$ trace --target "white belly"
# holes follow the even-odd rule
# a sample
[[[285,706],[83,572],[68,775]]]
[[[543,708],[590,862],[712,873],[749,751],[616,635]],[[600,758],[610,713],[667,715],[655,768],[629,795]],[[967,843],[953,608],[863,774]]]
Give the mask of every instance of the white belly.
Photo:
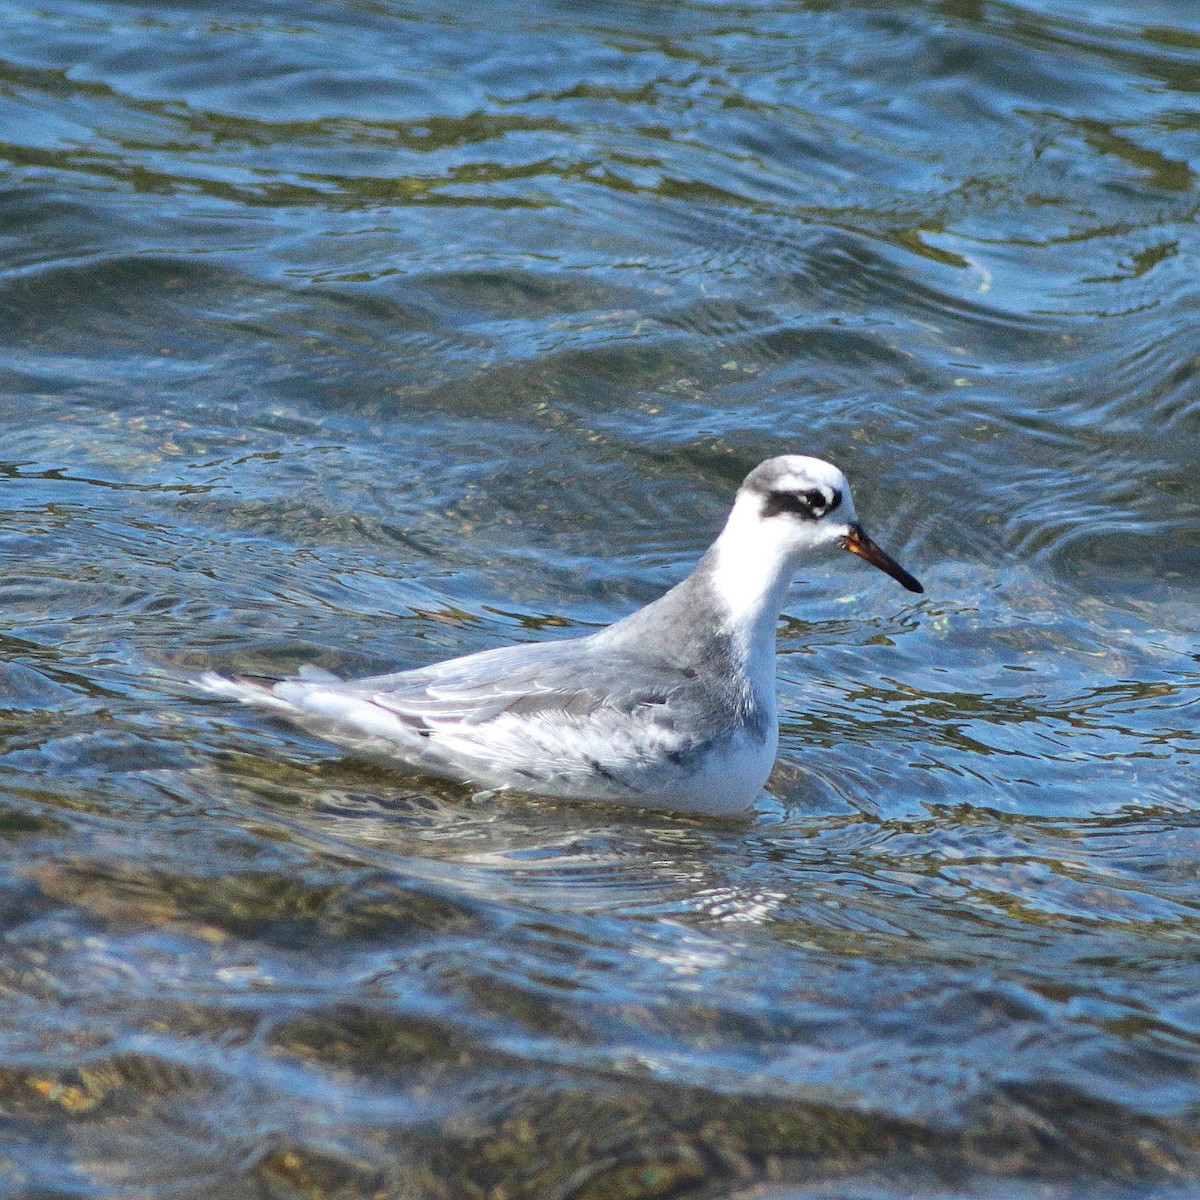
[[[742,812],[751,807],[762,791],[776,759],[778,737],[775,730],[763,741],[738,740],[723,751],[711,753],[697,772],[679,780],[676,787],[664,786],[662,790],[663,802],[661,806],[648,799],[647,806],[712,815],[731,815]]]

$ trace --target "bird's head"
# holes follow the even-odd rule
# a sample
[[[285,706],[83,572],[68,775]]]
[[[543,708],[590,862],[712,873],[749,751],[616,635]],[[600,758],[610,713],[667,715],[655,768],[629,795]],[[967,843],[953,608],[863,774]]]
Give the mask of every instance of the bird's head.
[[[792,563],[822,546],[835,546],[851,552],[891,576],[909,591],[922,592],[923,586],[865,533],[856,514],[848,482],[840,469],[821,459],[798,455],[786,455],[765,460],[748,475],[739,490],[731,518],[731,532],[738,527],[758,541],[762,541],[782,559]]]

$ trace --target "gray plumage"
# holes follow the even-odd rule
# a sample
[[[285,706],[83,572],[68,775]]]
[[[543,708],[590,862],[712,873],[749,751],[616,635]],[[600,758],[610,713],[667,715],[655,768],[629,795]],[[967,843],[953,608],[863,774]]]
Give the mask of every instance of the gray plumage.
[[[857,529],[842,472],[819,460],[788,456],[763,463],[745,480],[725,530],[688,577],[656,601],[597,633],[564,641],[504,647],[411,670],[345,682],[312,670],[280,682],[206,675],[199,681],[207,690],[271,709],[358,755],[488,789],[515,789],[549,796],[718,813],[742,810],[761,789],[775,755],[778,735],[774,690],[774,624],[796,560],[805,552]]]

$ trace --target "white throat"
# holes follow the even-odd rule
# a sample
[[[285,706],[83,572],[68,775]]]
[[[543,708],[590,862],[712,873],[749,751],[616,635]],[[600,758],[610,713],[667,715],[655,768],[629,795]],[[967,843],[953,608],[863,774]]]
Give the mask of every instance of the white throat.
[[[809,545],[800,535],[795,523],[784,518],[764,519],[761,514],[762,497],[745,493],[738,496],[725,527],[715,543],[711,581],[716,596],[726,610],[731,629],[749,663],[761,667],[764,659],[773,670],[776,626],[786,593],[800,558],[817,544],[815,537]]]

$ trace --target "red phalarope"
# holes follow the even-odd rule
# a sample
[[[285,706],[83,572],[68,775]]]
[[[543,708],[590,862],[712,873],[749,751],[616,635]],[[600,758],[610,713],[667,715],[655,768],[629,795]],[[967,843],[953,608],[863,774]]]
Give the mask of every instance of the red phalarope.
[[[204,674],[198,682],[208,691],[267,709],[356,754],[421,773],[451,778],[487,791],[508,789],[568,800],[587,800],[716,815],[742,812],[758,797],[776,758],[778,735],[775,683],[775,628],[787,588],[803,559],[824,547],[838,545],[884,571],[912,592],[922,586],[866,535],[858,521],[845,475],[819,458],[791,455],[765,460],[743,481],[723,530],[690,575],[661,598],[594,634],[555,642],[506,646],[402,672],[346,681],[310,668],[285,681]]]

